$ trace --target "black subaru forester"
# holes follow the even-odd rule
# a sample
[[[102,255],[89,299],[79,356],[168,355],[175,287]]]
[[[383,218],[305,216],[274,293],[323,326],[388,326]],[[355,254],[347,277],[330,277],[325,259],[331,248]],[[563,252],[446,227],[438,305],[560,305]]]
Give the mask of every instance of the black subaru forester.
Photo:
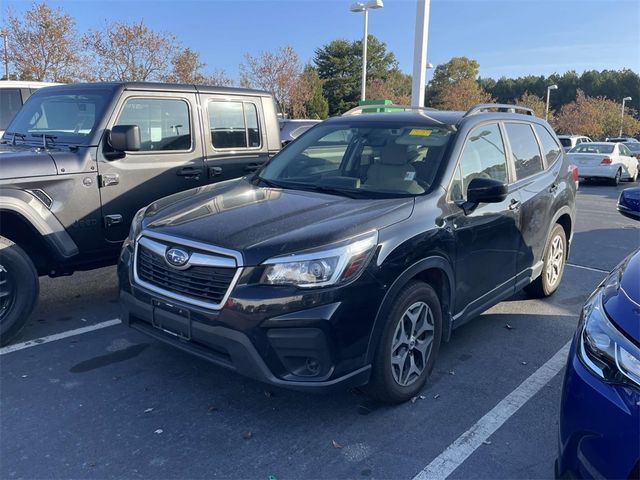
[[[316,391],[365,385],[372,395],[386,402],[401,402],[415,396],[424,385],[434,365],[441,342],[448,340],[453,329],[523,288],[535,296],[550,296],[560,284],[574,226],[576,186],[561,145],[550,126],[526,108],[486,103],[463,113],[411,108],[385,113],[352,113],[318,124],[271,159],[265,167],[250,176],[187,191],[160,200],[137,212],[118,265],[121,295],[129,325],[155,338],[247,376],[278,386]]]

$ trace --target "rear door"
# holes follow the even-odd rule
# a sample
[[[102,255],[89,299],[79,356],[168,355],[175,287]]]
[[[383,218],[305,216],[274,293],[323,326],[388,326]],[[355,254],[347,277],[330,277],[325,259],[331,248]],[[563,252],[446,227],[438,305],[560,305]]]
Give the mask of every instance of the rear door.
[[[142,147],[138,152],[126,152],[122,158],[110,158],[105,153],[108,149],[108,145],[101,145],[98,164],[103,218],[106,238],[110,241],[121,241],[126,238],[132,218],[138,209],[158,199],[177,192],[202,185],[205,177],[202,143],[198,134],[200,130],[195,93],[183,92],[147,92],[125,91],[116,108],[115,117],[111,119],[109,128],[115,125],[139,125]]]
[[[528,284],[532,275],[541,269],[546,241],[553,215],[552,208],[555,198],[562,190],[559,180],[562,165],[561,156],[561,147],[550,132],[544,126],[523,122],[506,122],[504,125],[509,145],[509,151],[515,174],[515,186],[520,194],[521,206],[520,226],[521,236],[521,245],[518,251],[516,289]]]
[[[264,115],[260,98],[248,96],[228,96],[201,93],[200,100],[203,113],[204,131],[205,166],[206,170],[204,182],[211,183],[241,177],[254,172],[264,164],[269,158]]]

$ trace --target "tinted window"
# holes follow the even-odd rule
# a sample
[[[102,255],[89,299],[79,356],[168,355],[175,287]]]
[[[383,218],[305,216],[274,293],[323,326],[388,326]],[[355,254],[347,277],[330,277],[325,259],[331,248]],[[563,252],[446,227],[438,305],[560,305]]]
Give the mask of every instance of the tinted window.
[[[515,166],[517,179],[522,179],[530,176],[543,170],[542,160],[538,144],[534,136],[533,130],[529,124],[506,123],[506,128],[511,148],[513,159]]]
[[[15,115],[20,109],[22,106],[22,101],[20,91],[19,89],[9,89],[2,88],[0,91],[0,130],[5,130]]]
[[[558,145],[553,137],[550,133],[545,127],[536,124],[534,128],[540,140],[542,147],[546,160],[547,166],[554,162],[560,153],[561,149]]]
[[[498,124],[486,124],[473,130],[467,140],[460,162],[461,175],[452,187],[453,200],[461,199],[473,178],[491,178],[506,183],[508,182],[506,157],[503,139]]]
[[[571,147],[572,145],[571,139],[567,138],[561,138],[559,139],[561,143],[564,147]]]
[[[586,143],[572,149],[569,153],[583,153],[606,154],[613,153],[614,145],[608,144]]]
[[[163,151],[188,150],[191,146],[189,111],[187,101],[171,99],[132,98],[127,100],[116,125],[139,125],[141,137],[141,151]]]
[[[257,110],[255,105],[251,103],[220,101],[210,101],[208,105],[209,121],[212,145],[216,148],[220,149],[231,148],[256,148],[261,146],[261,140]]]

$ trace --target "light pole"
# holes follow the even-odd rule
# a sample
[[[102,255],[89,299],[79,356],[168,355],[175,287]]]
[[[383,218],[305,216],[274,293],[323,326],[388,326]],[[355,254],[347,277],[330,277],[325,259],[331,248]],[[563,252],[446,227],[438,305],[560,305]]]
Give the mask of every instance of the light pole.
[[[627,97],[623,98],[622,103],[621,117],[620,126],[619,136],[622,137],[623,133],[624,112],[626,100],[627,101],[631,101],[632,97],[628,96],[630,97]]]
[[[549,108],[550,100],[550,94],[551,90],[557,90],[558,86],[554,84],[547,87],[546,105],[545,116],[545,120],[548,121]]]
[[[361,96],[361,100],[366,100],[366,94],[367,52],[368,28],[368,11],[371,9],[378,9],[384,7],[383,0],[371,0],[365,3],[361,2],[352,4],[350,8],[351,11],[357,13],[364,12],[364,33],[362,43],[363,44],[362,51],[362,75]]]
[[[412,93],[411,106],[423,107],[425,98],[426,68],[427,62],[428,30],[429,26],[430,0],[417,0],[416,5],[416,18],[414,40],[414,52],[412,82]]]
[[[8,32],[5,30],[1,30],[0,34],[3,38],[3,42],[4,58],[5,76],[5,80],[9,80],[8,54]]]
[[[423,105],[417,105],[420,106],[424,106],[424,105],[426,98],[427,89],[428,83],[428,71],[429,69],[433,69],[434,67],[432,63],[427,63],[425,70],[425,75],[424,92]]]

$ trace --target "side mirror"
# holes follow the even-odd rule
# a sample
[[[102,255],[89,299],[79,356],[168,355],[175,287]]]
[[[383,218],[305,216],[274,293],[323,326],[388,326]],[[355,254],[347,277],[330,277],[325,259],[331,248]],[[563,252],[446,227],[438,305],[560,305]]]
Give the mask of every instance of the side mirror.
[[[139,151],[141,148],[141,139],[139,125],[117,125],[112,128],[109,137],[109,143],[113,149],[120,152],[129,151]]]
[[[506,199],[508,192],[507,184],[497,180],[488,178],[474,178],[470,183],[467,190],[467,201],[474,204],[485,203],[500,203]]]

